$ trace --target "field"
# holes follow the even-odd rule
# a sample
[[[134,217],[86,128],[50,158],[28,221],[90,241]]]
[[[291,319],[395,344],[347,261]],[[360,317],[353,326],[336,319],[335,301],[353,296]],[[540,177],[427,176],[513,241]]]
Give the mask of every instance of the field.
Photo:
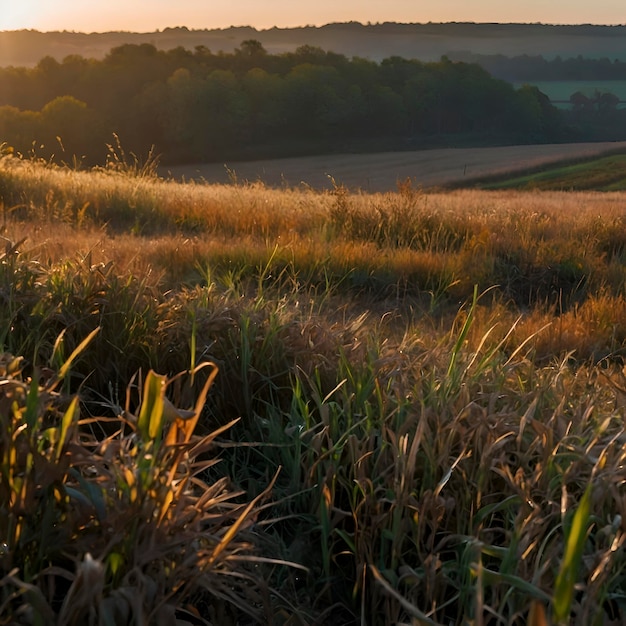
[[[456,148],[370,154],[349,154],[221,164],[205,164],[178,166],[163,168],[161,174],[179,180],[198,180],[213,183],[228,183],[234,178],[242,182],[260,182],[273,187],[295,187],[302,185],[318,189],[332,189],[334,184],[370,192],[394,191],[398,182],[409,179],[415,187],[434,187],[451,184],[460,184],[479,178],[535,168],[552,163],[587,158],[609,151],[626,149],[626,142],[598,143],[533,145],[481,148]]]
[[[617,191],[626,189],[626,155],[616,154],[574,164],[549,167],[520,176],[505,177],[501,180],[485,184],[483,188],[492,189],[521,189],[575,190]]]
[[[258,182],[230,184],[178,183],[156,177],[153,168],[119,159],[106,169],[78,171],[7,157],[0,160],[1,258],[0,459],[0,622],[34,624],[420,624],[623,624],[626,617],[626,466],[624,409],[626,400],[626,196],[624,192],[423,191],[404,180],[393,193],[353,193],[338,184],[328,190],[272,188]]]

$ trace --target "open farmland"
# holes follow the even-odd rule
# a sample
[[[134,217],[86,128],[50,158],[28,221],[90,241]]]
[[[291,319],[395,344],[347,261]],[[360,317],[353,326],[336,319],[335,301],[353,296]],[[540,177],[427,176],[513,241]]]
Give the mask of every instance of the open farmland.
[[[537,168],[558,162],[589,158],[610,151],[626,150],[626,142],[601,142],[592,143],[533,145],[475,148],[453,148],[370,154],[344,154],[242,162],[187,165],[163,168],[162,175],[170,175],[177,180],[203,180],[210,183],[226,183],[235,178],[241,182],[260,181],[269,186],[277,187],[306,185],[319,190],[332,188],[334,179],[336,184],[369,192],[389,191],[396,188],[398,181],[411,180],[415,187],[434,187],[454,184],[471,183],[474,179]]]
[[[616,154],[573,164],[558,166],[547,166],[539,172],[535,171],[526,175],[506,177],[504,179],[486,183],[482,186],[487,189],[511,189],[574,190],[618,191],[626,189],[626,154]]]
[[[0,620],[4,623],[194,623],[225,626],[253,623],[300,626],[502,623],[514,626],[559,624],[619,626],[626,621],[626,370],[626,193],[483,191],[424,192],[404,182],[394,193],[352,193],[345,189],[272,189],[260,184],[179,184],[120,161],[93,171],[79,171],[8,157],[0,159],[0,211],[3,237],[0,258],[0,452],[1,551]]]

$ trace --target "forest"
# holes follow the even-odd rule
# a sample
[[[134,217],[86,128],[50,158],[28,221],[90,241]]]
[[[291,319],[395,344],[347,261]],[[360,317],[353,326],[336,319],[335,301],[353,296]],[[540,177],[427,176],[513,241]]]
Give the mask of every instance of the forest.
[[[626,80],[626,62],[617,58],[612,60],[607,57],[595,58],[589,58],[579,55],[575,57],[563,58],[559,55],[552,58],[547,58],[543,55],[526,55],[508,56],[501,54],[491,55],[466,52],[449,54],[451,60],[472,63],[477,63],[495,77],[512,82],[535,81],[569,81],[580,80],[591,81]]]
[[[10,67],[0,69],[0,138],[17,152],[62,162],[103,163],[114,132],[128,150],[145,155],[153,146],[165,163],[175,163],[329,152],[387,149],[415,149],[431,145],[529,143],[567,140],[569,132],[560,114],[537,88],[526,86],[519,89],[495,78],[477,64],[451,61],[447,57],[428,63],[393,56],[378,62],[356,57],[351,58],[311,46],[300,46],[296,51],[270,55],[258,40],[246,40],[232,53],[213,53],[207,48],[159,50],[152,44],[125,44],[112,49],[102,61],[69,55],[61,62],[46,56],[34,68]]]

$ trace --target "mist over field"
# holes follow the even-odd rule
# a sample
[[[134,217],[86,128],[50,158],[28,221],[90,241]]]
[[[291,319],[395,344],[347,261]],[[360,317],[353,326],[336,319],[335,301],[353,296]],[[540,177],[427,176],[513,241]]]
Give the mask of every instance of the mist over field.
[[[580,55],[586,58],[626,61],[625,45],[626,26],[560,26],[536,24],[475,24],[471,23],[415,24],[363,24],[352,22],[313,27],[257,29],[249,26],[234,26],[226,29],[194,30],[180,25],[149,33],[116,32],[104,33],[39,32],[35,31],[0,31],[0,65],[33,66],[44,56],[51,55],[59,61],[72,54],[101,59],[114,47],[124,44],[150,43],[165,51],[180,46],[192,50],[200,44],[215,52],[232,53],[245,39],[257,39],[272,54],[292,52],[301,45],[317,46],[349,57],[356,56],[376,61],[392,56],[418,59],[425,62],[438,61],[441,56],[457,53],[514,57],[520,55],[541,55],[550,60],[556,57],[574,58]]]

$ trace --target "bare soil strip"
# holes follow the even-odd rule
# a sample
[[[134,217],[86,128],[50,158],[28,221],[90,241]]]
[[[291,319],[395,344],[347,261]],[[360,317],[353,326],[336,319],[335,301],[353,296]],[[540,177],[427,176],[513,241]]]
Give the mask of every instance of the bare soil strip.
[[[351,189],[375,192],[394,190],[398,181],[411,180],[415,186],[432,187],[468,182],[487,176],[518,172],[566,160],[591,157],[613,151],[626,150],[626,142],[603,142],[597,143],[555,144],[476,148],[452,148],[388,153],[328,155],[228,163],[194,164],[162,168],[161,174],[179,180],[194,180],[212,183],[229,183],[235,176],[238,181],[261,181],[272,187],[293,187],[304,185],[320,190],[332,188],[334,181]]]

